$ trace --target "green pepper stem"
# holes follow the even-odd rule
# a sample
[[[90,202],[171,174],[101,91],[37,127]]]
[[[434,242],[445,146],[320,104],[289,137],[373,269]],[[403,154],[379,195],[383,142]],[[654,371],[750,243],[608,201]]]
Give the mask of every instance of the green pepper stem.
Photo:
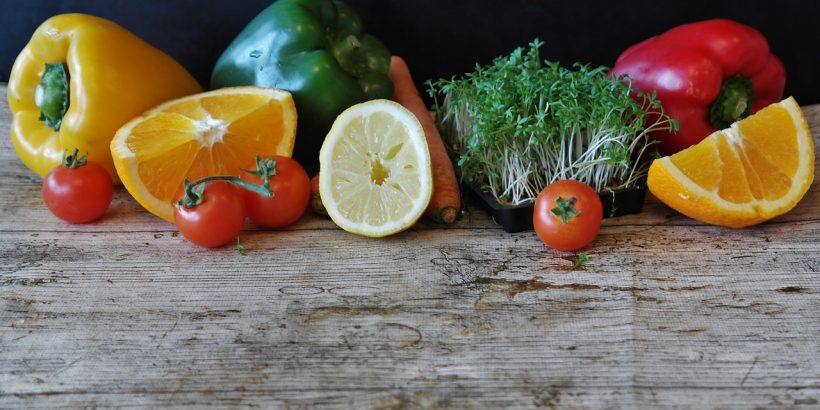
[[[722,129],[727,128],[733,123],[751,114],[751,107],[755,99],[755,95],[752,81],[745,77],[738,75],[725,80],[722,85],[719,96],[709,107],[709,123],[716,129]]]
[[[35,91],[35,103],[41,112],[39,119],[44,122],[47,126],[55,131],[59,131],[61,126],[63,117],[67,111],[69,104],[69,75],[65,64],[61,62],[55,63],[46,63],[45,68],[40,81]]]
[[[353,76],[358,78],[362,76],[366,70],[363,60],[367,56],[362,53],[362,45],[359,39],[355,35],[351,34],[331,44],[331,52],[344,71]]]

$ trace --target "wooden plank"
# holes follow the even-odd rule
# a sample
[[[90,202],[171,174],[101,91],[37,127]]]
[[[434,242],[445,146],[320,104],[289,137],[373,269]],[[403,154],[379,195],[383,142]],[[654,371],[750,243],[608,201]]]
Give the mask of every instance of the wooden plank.
[[[381,240],[362,238],[338,230],[326,219],[310,216],[287,230],[275,232],[247,231],[241,238],[249,253],[243,257],[230,247],[209,251],[193,247],[174,234],[173,226],[146,214],[120,190],[111,212],[101,222],[79,227],[56,221],[40,203],[38,178],[32,178],[11,152],[6,135],[0,138],[0,269],[0,408],[26,408],[136,406],[154,407],[437,408],[545,407],[550,408],[654,408],[665,404],[688,408],[816,407],[820,398],[820,196],[817,184],[791,214],[754,228],[739,230],[708,226],[683,218],[652,199],[642,215],[608,220],[590,253],[592,259],[584,270],[572,270],[572,255],[546,249],[531,233],[505,234],[471,203],[467,215],[451,230],[424,223],[407,232]],[[805,109],[814,126],[820,124],[820,105]],[[0,129],[8,130],[8,111],[0,106]]]

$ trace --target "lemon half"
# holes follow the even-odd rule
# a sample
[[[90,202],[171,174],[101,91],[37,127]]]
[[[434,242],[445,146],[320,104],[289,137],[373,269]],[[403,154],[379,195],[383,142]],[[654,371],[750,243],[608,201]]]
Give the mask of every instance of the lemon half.
[[[338,226],[349,232],[371,237],[382,237],[402,231],[413,225],[424,212],[431,198],[433,187],[431,161],[423,129],[415,115],[397,103],[387,100],[371,100],[351,107],[338,116],[324,142],[320,152],[320,195],[329,215]]]

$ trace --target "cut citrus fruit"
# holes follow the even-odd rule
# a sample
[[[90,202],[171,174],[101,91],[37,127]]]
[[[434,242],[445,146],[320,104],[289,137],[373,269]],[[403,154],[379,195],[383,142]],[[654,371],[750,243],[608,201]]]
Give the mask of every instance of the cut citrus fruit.
[[[765,221],[788,212],[800,201],[813,182],[815,165],[813,137],[798,105],[792,97],[764,108],[753,115],[735,123],[729,128],[715,132],[699,143],[674,155],[655,160],[649,169],[648,182],[649,190],[662,201],[674,209],[692,218],[712,224],[734,227],[745,227]]]
[[[119,129],[111,143],[112,156],[117,173],[130,194],[148,211],[168,221],[173,221],[173,201],[181,190],[185,178],[193,180],[212,175],[239,175],[242,167],[252,166],[255,156],[292,155],[296,128],[296,110],[290,93],[274,89],[258,87],[232,87],[194,95],[164,103],[129,122]]]
[[[349,232],[371,237],[381,237],[399,232],[413,225],[423,213],[431,198],[433,186],[430,156],[422,127],[414,114],[395,102],[384,100],[373,100],[351,107],[338,116],[324,142],[320,152],[320,195],[329,215],[338,226]]]

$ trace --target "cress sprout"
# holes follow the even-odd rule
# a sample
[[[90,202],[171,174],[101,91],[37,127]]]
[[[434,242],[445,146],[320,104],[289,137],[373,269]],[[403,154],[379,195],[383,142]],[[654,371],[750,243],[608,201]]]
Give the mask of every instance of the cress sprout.
[[[433,99],[438,125],[447,146],[459,166],[462,179],[487,191],[501,203],[516,205],[533,201],[542,188],[557,180],[576,179],[589,185],[598,192],[635,186],[645,179],[652,150],[648,134],[659,129],[677,130],[677,123],[666,115],[654,94],[644,94],[632,89],[628,77],[611,78],[606,67],[594,68],[576,63],[571,69],[562,67],[556,62],[540,61],[539,49],[543,43],[535,39],[526,53],[523,48],[516,49],[509,56],[496,58],[489,66],[476,66],[475,71],[460,77],[427,82],[428,92]]]

